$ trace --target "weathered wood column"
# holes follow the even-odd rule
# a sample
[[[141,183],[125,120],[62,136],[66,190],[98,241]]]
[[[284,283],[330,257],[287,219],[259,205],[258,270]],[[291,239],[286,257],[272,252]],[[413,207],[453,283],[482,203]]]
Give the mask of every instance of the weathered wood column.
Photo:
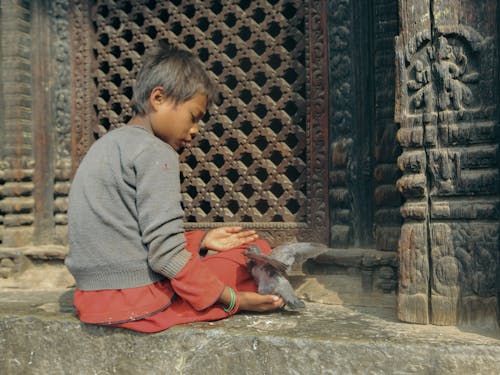
[[[0,113],[0,242],[7,246],[18,246],[30,241],[34,216],[33,181],[34,157],[32,149],[32,127],[31,110],[32,106],[31,43],[30,25],[31,19],[29,2],[17,0],[0,2],[0,32],[2,40],[0,47]]]
[[[53,150],[54,144],[54,139],[52,131],[53,107],[54,100],[52,87],[53,83],[53,70],[50,26],[47,12],[49,4],[47,0],[33,1],[32,8],[33,19],[32,26],[32,48],[33,54],[32,61],[33,83],[33,147],[35,158],[34,179],[34,195],[35,199],[34,216],[34,228],[33,243],[38,244],[49,244],[53,242],[55,224],[54,219],[54,154]]]
[[[401,0],[400,5],[401,34],[396,39],[397,90],[396,97],[396,120],[400,125],[398,139],[404,151],[398,162],[404,175],[397,183],[406,200],[401,210],[405,221],[403,226],[399,246],[400,268],[398,310],[400,319],[410,322],[448,325],[496,319],[497,306],[499,187],[498,154],[498,26],[496,1],[450,0],[411,1]]]
[[[399,209],[401,202],[400,195],[395,186],[398,173],[395,161],[399,150],[395,141],[394,106],[394,37],[398,32],[397,0],[330,0],[328,4],[329,82],[330,132],[330,222],[331,243],[332,247],[371,247],[375,245],[378,250],[396,251],[401,224]]]
[[[68,5],[66,0],[49,1],[45,0],[31,1],[9,0],[0,2],[0,32],[1,36],[0,55],[0,246],[19,247],[30,245],[60,244],[66,242],[67,202],[71,172],[71,129],[70,124],[71,78],[69,38]]]

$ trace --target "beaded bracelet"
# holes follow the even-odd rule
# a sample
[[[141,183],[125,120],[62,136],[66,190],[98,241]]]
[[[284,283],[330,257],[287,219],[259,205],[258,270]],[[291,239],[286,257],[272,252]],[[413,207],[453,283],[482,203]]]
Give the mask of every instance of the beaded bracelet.
[[[236,294],[234,290],[230,287],[227,288],[229,288],[230,296],[230,302],[228,307],[227,308],[223,307],[223,311],[227,313],[230,313],[234,308],[236,304]]]

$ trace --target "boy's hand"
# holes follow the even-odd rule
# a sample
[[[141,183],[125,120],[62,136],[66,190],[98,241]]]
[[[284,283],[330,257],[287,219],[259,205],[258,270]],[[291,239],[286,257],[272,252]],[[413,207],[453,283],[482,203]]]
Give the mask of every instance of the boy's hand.
[[[210,250],[221,251],[228,250],[242,245],[257,240],[258,236],[254,230],[247,230],[243,231],[242,227],[236,226],[230,227],[222,227],[213,229],[208,232],[201,244],[201,248]]]

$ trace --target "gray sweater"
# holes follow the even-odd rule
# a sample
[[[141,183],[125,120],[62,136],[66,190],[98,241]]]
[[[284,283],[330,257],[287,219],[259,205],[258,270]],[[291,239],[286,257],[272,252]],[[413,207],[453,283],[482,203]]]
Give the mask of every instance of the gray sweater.
[[[81,163],[73,180],[69,196],[69,254],[66,260],[66,265],[75,278],[78,288],[84,290],[120,289],[147,285],[166,277],[170,279],[176,276],[188,261],[191,255],[185,248],[180,188],[178,155],[175,150],[146,130],[136,126],[125,126],[110,132],[94,143]]]

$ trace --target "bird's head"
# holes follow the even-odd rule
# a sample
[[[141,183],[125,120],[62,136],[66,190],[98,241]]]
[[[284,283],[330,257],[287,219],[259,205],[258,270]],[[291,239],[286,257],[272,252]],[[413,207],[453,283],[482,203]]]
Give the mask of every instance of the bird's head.
[[[254,244],[250,244],[244,252],[245,255],[261,255],[262,253],[262,252],[259,246]]]

